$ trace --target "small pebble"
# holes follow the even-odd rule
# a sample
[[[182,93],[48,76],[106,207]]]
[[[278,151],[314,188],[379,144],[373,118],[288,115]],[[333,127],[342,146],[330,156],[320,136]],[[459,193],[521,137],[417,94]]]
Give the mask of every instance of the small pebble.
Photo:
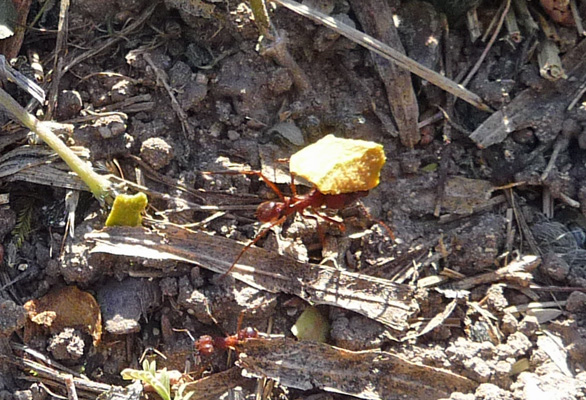
[[[567,137],[570,137],[579,134],[581,130],[581,126],[580,126],[579,122],[573,119],[565,119],[562,125],[562,134]]]
[[[512,135],[514,141],[519,144],[527,145],[531,145],[535,143],[536,139],[533,130],[529,128],[524,128],[526,129],[522,129],[514,131]]]
[[[568,275],[570,271],[570,267],[568,263],[562,258],[556,254],[552,253],[547,253],[543,258],[541,265],[539,266],[539,270],[544,274],[549,277],[557,281],[563,281]]]
[[[80,332],[72,328],[65,328],[63,331],[55,335],[50,339],[48,349],[56,360],[76,360],[83,356],[85,344]]]
[[[581,149],[586,149],[586,131],[583,131],[578,137],[578,144]]]
[[[504,333],[509,335],[515,333],[518,329],[518,322],[514,315],[506,311],[503,315],[501,323],[501,329]]]
[[[76,91],[67,90],[63,90],[58,96],[57,109],[57,115],[60,120],[65,120],[70,119],[74,117],[80,112],[83,107],[83,105],[80,93]]]
[[[234,141],[239,139],[240,137],[240,135],[237,131],[233,130],[229,130],[227,133],[229,140]]]
[[[156,170],[158,170],[168,165],[173,158],[173,147],[161,138],[156,137],[145,140],[143,143],[140,150],[141,158],[148,164]]]
[[[536,316],[528,315],[523,318],[523,319],[519,324],[519,332],[523,333],[524,334],[528,337],[530,337],[536,333],[539,329],[539,324],[538,320]]]
[[[15,331],[23,327],[27,319],[27,313],[23,306],[17,304],[10,300],[0,300],[0,337],[8,337]]]
[[[573,313],[586,313],[586,293],[578,291],[573,291],[570,295],[567,300],[566,306],[566,310]]]

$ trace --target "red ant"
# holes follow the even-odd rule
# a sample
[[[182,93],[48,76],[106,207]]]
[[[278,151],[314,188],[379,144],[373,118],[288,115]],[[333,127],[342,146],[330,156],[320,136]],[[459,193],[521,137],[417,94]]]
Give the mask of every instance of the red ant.
[[[239,330],[237,334],[224,337],[219,337],[213,338],[209,335],[202,335],[195,343],[195,347],[200,355],[207,356],[212,355],[216,349],[226,350],[227,349],[233,349],[241,342],[247,339],[259,337],[257,329],[248,327],[243,329]]]
[[[256,211],[256,218],[262,223],[270,224],[264,229],[249,243],[243,248],[227,271],[222,276],[228,275],[245,252],[249,248],[258,242],[272,227],[282,224],[288,216],[298,212],[305,217],[304,210],[308,208],[314,211],[318,216],[327,221],[336,224],[343,230],[344,224],[318,212],[316,209],[324,206],[330,209],[342,209],[353,203],[360,198],[367,196],[370,191],[361,191],[339,194],[325,194],[321,192],[314,186],[309,193],[302,195],[297,194],[294,182],[294,174],[291,174],[291,181],[290,185],[292,194],[291,196],[286,196],[280,191],[278,187],[259,171],[221,171],[219,172],[205,172],[205,174],[249,175],[253,175],[257,176],[265,182],[277,195],[280,201],[266,201],[260,204]],[[389,233],[390,237],[394,240],[394,235],[390,229],[383,223],[379,221]]]

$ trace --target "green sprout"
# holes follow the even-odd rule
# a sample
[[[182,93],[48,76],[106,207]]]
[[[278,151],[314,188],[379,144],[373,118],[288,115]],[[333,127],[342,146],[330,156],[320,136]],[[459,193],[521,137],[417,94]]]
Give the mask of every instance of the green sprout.
[[[149,362],[148,360],[144,360],[142,365],[144,370],[125,369],[121,372],[122,378],[126,380],[139,380],[144,384],[150,385],[163,400],[188,400],[196,392],[183,393],[185,392],[186,384],[182,384],[177,390],[174,397],[172,398],[171,388],[169,375],[165,367],[163,370],[157,371],[156,366],[156,361]]]

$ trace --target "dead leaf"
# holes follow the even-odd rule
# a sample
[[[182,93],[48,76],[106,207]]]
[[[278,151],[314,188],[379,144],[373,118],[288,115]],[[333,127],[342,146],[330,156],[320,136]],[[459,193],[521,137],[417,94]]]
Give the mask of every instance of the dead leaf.
[[[102,328],[100,308],[92,295],[86,292],[80,290],[74,286],[68,286],[50,293],[38,299],[28,301],[24,306],[27,311],[30,320],[25,327],[25,342],[29,340],[33,337],[40,326],[48,328],[51,333],[56,333],[60,332],[67,327],[79,328],[93,337],[93,343],[95,347],[101,341]]]
[[[471,214],[474,210],[474,208],[487,202],[490,197],[493,190],[493,186],[489,181],[465,178],[460,176],[456,176],[448,179],[445,185],[442,207],[447,212],[459,214]]]
[[[354,352],[321,343],[305,341],[298,342],[291,339],[250,339],[241,343],[236,349],[240,352],[239,365],[244,369],[243,375],[249,377],[266,377],[277,380],[282,385],[303,390],[322,389],[329,392],[345,394],[371,400],[396,400],[408,398],[415,399],[431,399],[448,398],[454,392],[469,392],[475,389],[478,384],[469,379],[442,369],[412,363],[403,358],[391,353],[375,350]]]
[[[540,0],[541,5],[547,13],[555,22],[568,26],[575,26],[574,19],[570,7],[570,0]]]
[[[279,255],[261,248],[251,247],[241,257],[230,273],[232,277],[256,288],[273,293],[282,292],[298,296],[313,304],[328,304],[354,311],[380,322],[397,332],[391,333],[398,337],[409,328],[408,320],[416,315],[419,309],[414,296],[414,290],[412,286],[395,283],[389,280],[341,270],[326,266],[299,262],[289,257]],[[86,234],[85,239],[97,244],[90,252],[99,252],[136,257],[177,260],[195,264],[219,273],[225,273],[239,254],[244,244],[225,238],[211,235],[201,232],[191,232],[170,226],[160,226],[157,233],[144,228],[112,227]]]

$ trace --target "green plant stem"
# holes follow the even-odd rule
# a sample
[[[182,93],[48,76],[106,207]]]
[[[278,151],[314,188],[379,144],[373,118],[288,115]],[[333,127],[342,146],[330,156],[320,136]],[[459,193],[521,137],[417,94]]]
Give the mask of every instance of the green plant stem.
[[[0,104],[26,127],[37,134],[46,144],[50,146],[85,183],[96,198],[101,201],[111,194],[112,188],[111,182],[105,177],[96,173],[89,164],[83,161],[56,136],[48,126],[40,121],[22,107],[7,93],[0,88]]]
[[[270,24],[270,20],[267,9],[265,0],[250,0],[250,4],[252,12],[253,13],[255,22],[259,31],[260,35],[266,37],[269,32]]]

